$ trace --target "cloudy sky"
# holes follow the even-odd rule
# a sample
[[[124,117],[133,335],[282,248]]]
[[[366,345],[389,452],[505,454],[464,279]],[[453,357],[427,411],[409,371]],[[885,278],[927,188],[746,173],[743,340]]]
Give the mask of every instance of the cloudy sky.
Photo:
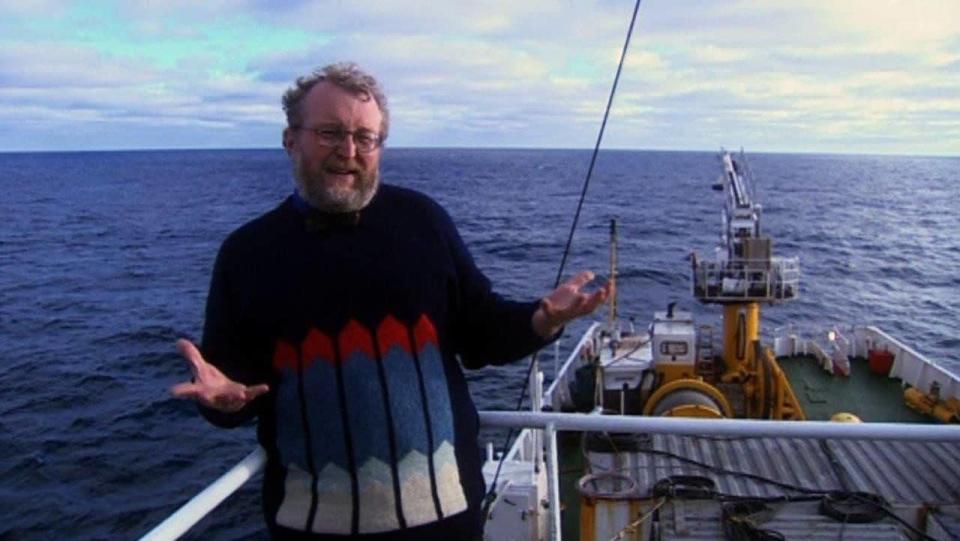
[[[199,2],[174,0],[78,1],[0,0],[0,151],[159,148],[278,148],[283,121],[279,97],[295,76],[332,61],[354,60],[377,75],[387,88],[392,110],[391,146],[546,147],[591,148],[595,141],[633,7],[633,0],[348,1],[248,0]],[[960,0],[718,1],[644,0],[604,140],[604,148],[714,150],[721,146],[765,151],[960,155]]]

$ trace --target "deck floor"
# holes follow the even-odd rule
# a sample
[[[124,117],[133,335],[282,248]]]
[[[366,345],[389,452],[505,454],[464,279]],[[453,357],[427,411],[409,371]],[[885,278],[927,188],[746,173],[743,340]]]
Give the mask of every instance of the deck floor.
[[[590,469],[594,474],[607,472],[625,474],[636,482],[638,499],[652,499],[652,488],[658,481],[675,476],[701,476],[711,479],[720,493],[744,497],[769,498],[787,496],[798,492],[744,474],[758,476],[788,485],[822,491],[839,490],[872,493],[881,496],[901,518],[915,523],[926,509],[960,507],[960,442],[881,441],[877,440],[817,440],[790,438],[730,438],[663,435],[650,435],[640,450],[623,453],[590,452]],[[837,533],[836,525],[820,515],[799,508],[784,511],[777,526],[794,533],[816,529],[827,532],[826,523]],[[701,524],[687,533],[663,537],[679,539],[709,538],[719,526],[718,508],[708,506],[696,517]],[[890,528],[890,520],[860,531],[847,530],[843,539],[862,539],[897,538],[898,528]]]
[[[910,409],[903,403],[903,390],[901,380],[874,373],[864,358],[854,358],[851,362],[850,376],[834,376],[821,369],[813,357],[804,356],[778,358],[781,367],[786,374],[809,420],[829,420],[832,415],[839,412],[853,413],[865,422],[887,422],[930,423],[935,421]]]

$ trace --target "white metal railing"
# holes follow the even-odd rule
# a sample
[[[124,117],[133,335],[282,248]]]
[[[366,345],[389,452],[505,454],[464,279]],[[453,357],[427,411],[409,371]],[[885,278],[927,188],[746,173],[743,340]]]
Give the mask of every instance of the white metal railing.
[[[554,424],[557,431],[568,431],[730,436],[751,437],[779,437],[813,439],[827,438],[839,439],[905,440],[916,441],[960,441],[960,425],[892,423],[839,423],[828,421],[781,421],[738,419],[707,419],[584,414],[580,413],[543,413],[499,411],[480,411],[480,425],[495,427],[545,429],[548,424]]]
[[[545,430],[548,465],[550,509],[559,509],[556,485],[557,461],[556,431],[581,431],[753,437],[773,437],[904,440],[919,441],[960,441],[960,426],[948,425],[885,423],[838,423],[823,421],[779,421],[724,419],[704,419],[632,416],[614,416],[572,413],[545,413],[497,411],[481,411],[478,416],[483,427],[538,429]],[[141,540],[157,541],[176,540],[262,468],[265,460],[265,452],[259,447],[255,451],[147,534]],[[557,527],[555,522],[550,530]]]
[[[555,371],[553,380],[544,394],[545,405],[552,407],[555,410],[559,410],[563,406],[573,401],[569,395],[570,376],[571,378],[570,369],[575,366],[577,358],[587,342],[593,339],[597,329],[603,324],[599,322],[595,322],[582,334],[580,339],[571,351],[567,358]]]
[[[767,259],[728,261],[695,261],[692,281],[694,295],[698,298],[709,300],[751,299],[768,300],[783,300],[796,298],[799,294],[800,268],[799,259],[795,257],[774,257]]]
[[[185,533],[263,468],[266,461],[266,453],[262,447],[258,446],[249,455],[185,504],[161,523],[141,538],[141,541],[164,541],[177,539]]]
[[[557,431],[554,423],[547,423],[545,427],[546,453],[548,487],[547,491],[549,516],[550,522],[548,528],[549,539],[553,541],[561,541],[561,505],[559,489],[559,481],[560,473],[558,460]]]
[[[930,360],[910,347],[875,326],[867,326],[854,330],[861,332],[864,339],[864,350],[885,349],[894,354],[894,363],[890,373],[890,377],[898,377],[904,382],[925,392],[929,392],[935,382],[940,388],[939,394],[941,399],[955,398],[960,399],[960,378],[945,368]]]

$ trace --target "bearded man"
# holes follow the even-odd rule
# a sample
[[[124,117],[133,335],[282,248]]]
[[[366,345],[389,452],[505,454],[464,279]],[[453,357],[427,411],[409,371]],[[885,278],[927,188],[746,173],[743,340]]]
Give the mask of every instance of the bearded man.
[[[263,490],[265,519],[273,539],[468,540],[482,537],[481,502],[484,492],[476,412],[461,368],[505,363],[527,355],[554,339],[566,322],[593,311],[610,293],[608,285],[589,294],[579,291],[593,276],[585,272],[533,303],[507,300],[493,292],[487,278],[478,270],[447,213],[423,193],[379,183],[379,161],[389,128],[388,102],[376,79],[352,64],[333,64],[298,79],[282,98],[288,122],[282,143],[291,161],[296,191],[273,210],[234,231],[222,245],[215,264],[208,300],[201,351],[184,339],[177,346],[193,367],[194,380],[173,387],[174,396],[196,400],[204,416],[218,426],[235,426],[256,415],[258,439],[268,454]]]

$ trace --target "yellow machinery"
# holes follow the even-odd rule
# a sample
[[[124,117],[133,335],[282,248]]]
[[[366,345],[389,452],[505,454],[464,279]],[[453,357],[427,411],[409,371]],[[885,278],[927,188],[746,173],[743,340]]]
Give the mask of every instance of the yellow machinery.
[[[723,359],[726,369],[722,379],[726,381],[741,381],[748,366],[754,361],[752,344],[759,339],[760,321],[759,317],[760,311],[758,302],[741,303],[737,302],[724,305],[723,326]]]
[[[795,298],[799,289],[799,265],[796,258],[773,258],[771,238],[760,234],[760,204],[753,203],[748,173],[733,156],[725,152],[722,157],[724,173],[719,186],[726,191],[721,246],[715,261],[701,261],[692,253],[693,295],[704,304],[723,304],[723,322],[722,373],[716,374],[712,332],[708,326],[696,330],[691,313],[675,311],[672,303],[666,312],[656,312],[650,333],[652,359],[647,363],[632,358],[626,341],[616,326],[616,296],[610,298],[611,351],[605,364],[596,374],[597,404],[618,404],[621,414],[641,408],[643,415],[699,417],[732,417],[738,415],[763,419],[804,419],[804,414],[790,384],[771,352],[760,345],[760,303],[783,302]],[[611,223],[610,280],[616,281],[616,226]],[[731,406],[735,394],[738,408]]]
[[[658,388],[649,399],[643,412],[644,415],[661,416],[713,418],[732,417],[733,413],[730,403],[724,395],[715,386],[698,379],[677,379]]]
[[[939,385],[934,384],[934,386],[929,393],[924,393],[915,387],[910,387],[904,390],[904,400],[907,406],[919,413],[933,417],[944,423],[960,423],[960,400],[952,397],[945,400],[940,399]]]
[[[674,311],[672,303],[666,312],[656,312],[651,330],[652,367],[657,382],[644,402],[642,414],[646,415],[719,418],[735,416],[739,413],[748,418],[771,419],[804,419],[804,414],[790,384],[770,350],[763,347],[756,338],[759,311],[755,302],[745,313],[738,313],[736,319],[728,317],[725,322],[738,320],[738,324],[725,340],[725,349],[732,349],[735,364],[725,360],[727,369],[722,379],[727,380],[722,387],[730,392],[730,384],[734,384],[742,398],[742,411],[734,411],[730,398],[710,379],[706,379],[701,367],[703,353],[690,312]]]
[[[716,186],[725,192],[725,204],[722,215],[723,226],[717,260],[701,261],[693,254],[693,294],[704,304],[723,304],[723,371],[720,378],[723,383],[740,383],[743,388],[746,416],[751,418],[802,419],[803,413],[789,383],[771,353],[760,346],[760,303],[784,302],[795,298],[799,290],[799,265],[796,258],[776,258],[772,256],[772,238],[761,235],[760,224],[761,206],[753,201],[749,171],[742,156],[736,158],[726,151],[721,157],[725,172]]]
[[[772,351],[768,348],[762,347],[759,341],[754,341],[753,354],[751,361],[744,373],[745,378],[743,384],[746,409],[746,417],[751,418],[782,420],[805,420],[806,417],[789,381],[777,362]]]

